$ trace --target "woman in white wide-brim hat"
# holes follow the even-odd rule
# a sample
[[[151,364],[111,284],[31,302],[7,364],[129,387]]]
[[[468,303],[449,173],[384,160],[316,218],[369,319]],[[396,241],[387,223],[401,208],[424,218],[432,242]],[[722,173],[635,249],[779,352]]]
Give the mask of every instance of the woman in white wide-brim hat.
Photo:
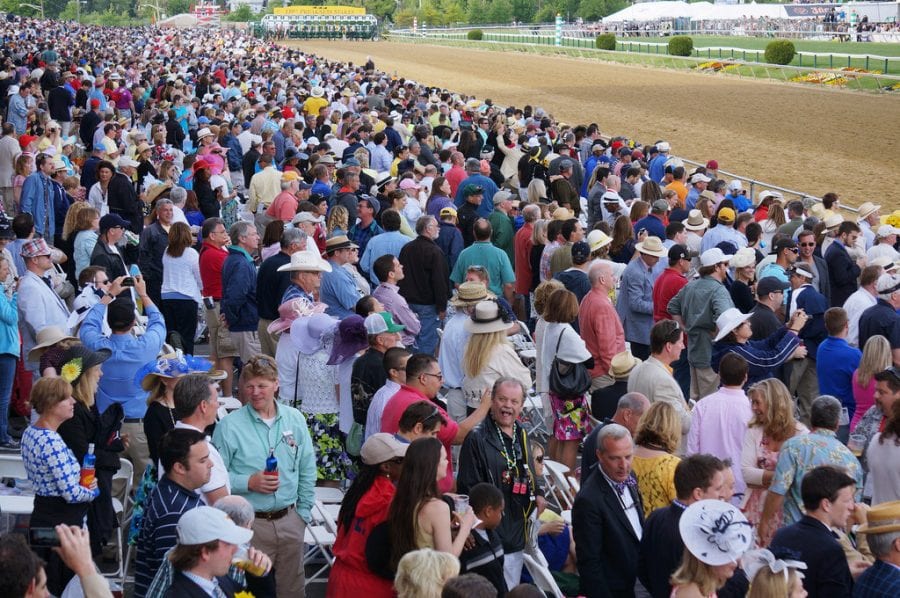
[[[738,508],[725,501],[708,499],[693,503],[684,511],[679,522],[679,530],[685,549],[682,563],[672,576],[672,598],[715,597],[718,590],[722,588],[735,572],[740,558],[750,548],[753,537],[752,527]]]

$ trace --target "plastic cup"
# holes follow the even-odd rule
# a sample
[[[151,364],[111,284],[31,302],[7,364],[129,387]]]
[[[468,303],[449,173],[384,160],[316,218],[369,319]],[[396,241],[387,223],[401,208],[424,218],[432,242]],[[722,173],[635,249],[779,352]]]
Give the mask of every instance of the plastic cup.
[[[454,509],[456,513],[461,515],[467,512],[469,508],[469,496],[464,494],[453,494],[454,504]]]
[[[842,407],[840,416],[839,421],[839,426],[845,426],[849,425],[850,421],[849,412],[846,407]]]
[[[855,456],[860,457],[865,449],[866,440],[866,436],[861,434],[851,434],[848,439],[847,447]]]

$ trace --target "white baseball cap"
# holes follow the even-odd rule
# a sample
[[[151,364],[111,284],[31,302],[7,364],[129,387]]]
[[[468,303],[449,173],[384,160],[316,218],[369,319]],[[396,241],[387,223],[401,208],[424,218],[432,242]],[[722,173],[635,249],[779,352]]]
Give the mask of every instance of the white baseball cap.
[[[248,543],[253,536],[253,531],[236,525],[224,511],[208,506],[200,506],[184,513],[179,520],[176,528],[179,544],[186,545],[199,545],[218,540],[232,544],[241,545]]]
[[[701,266],[713,266],[723,262],[726,263],[730,261],[732,255],[725,254],[722,250],[717,247],[715,248],[709,249],[701,254],[700,258]]]

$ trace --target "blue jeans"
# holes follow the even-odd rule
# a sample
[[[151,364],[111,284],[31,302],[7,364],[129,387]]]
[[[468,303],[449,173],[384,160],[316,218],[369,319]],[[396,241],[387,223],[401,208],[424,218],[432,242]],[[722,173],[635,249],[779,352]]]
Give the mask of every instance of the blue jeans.
[[[8,431],[9,412],[11,395],[16,370],[17,358],[10,354],[2,354],[0,357],[0,443],[4,443],[11,440]]]
[[[439,327],[440,322],[437,315],[437,311],[435,305],[409,304],[410,309],[418,316],[421,326],[420,331],[416,338],[415,347],[417,352],[430,355],[434,355],[438,342],[437,328]]]

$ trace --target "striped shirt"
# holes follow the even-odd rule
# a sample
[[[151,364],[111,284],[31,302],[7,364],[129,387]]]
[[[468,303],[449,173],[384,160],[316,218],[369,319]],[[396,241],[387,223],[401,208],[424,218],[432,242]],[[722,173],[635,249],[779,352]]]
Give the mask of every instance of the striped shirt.
[[[134,594],[135,598],[142,598],[147,595],[148,587],[161,565],[166,552],[177,544],[176,526],[183,513],[202,505],[199,495],[177,484],[167,477],[163,477],[151,493],[145,510],[137,544],[138,548],[135,565],[135,585]]]

